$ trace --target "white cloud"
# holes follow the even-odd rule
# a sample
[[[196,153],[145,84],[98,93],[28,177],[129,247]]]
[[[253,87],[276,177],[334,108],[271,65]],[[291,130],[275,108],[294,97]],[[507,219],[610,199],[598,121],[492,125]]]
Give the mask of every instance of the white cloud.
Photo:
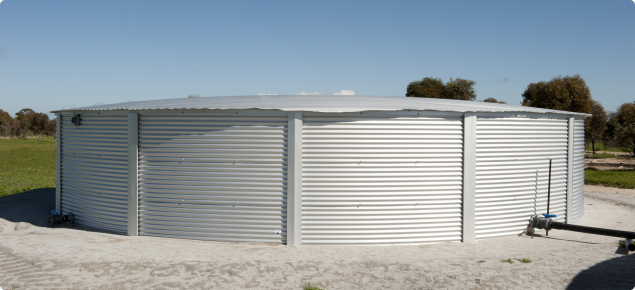
[[[305,92],[303,91],[299,93],[294,94],[297,95],[326,95],[329,93],[319,92]]]
[[[277,94],[266,94],[260,93],[257,95],[279,95]]]
[[[68,105],[61,108],[64,110],[76,108],[76,105],[74,104],[70,105]]]
[[[354,91],[355,90],[346,90],[344,89],[340,91],[333,94],[334,95],[356,95]]]
[[[95,103],[91,106],[95,106],[104,105],[107,103],[103,102],[98,102],[96,103]]]

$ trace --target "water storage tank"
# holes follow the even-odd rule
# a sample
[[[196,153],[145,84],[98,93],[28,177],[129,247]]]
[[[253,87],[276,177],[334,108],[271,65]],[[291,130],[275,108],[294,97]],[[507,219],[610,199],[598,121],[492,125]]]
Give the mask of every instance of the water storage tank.
[[[96,106],[58,111],[57,210],[64,214],[73,212],[76,224],[126,234],[210,240],[284,243],[290,245],[314,244],[375,245],[414,244],[448,241],[470,242],[478,239],[517,234],[524,229],[530,216],[546,212],[549,164],[551,160],[551,213],[559,214],[556,220],[571,223],[580,219],[583,213],[584,153],[584,114],[499,104],[453,100],[395,97],[349,96],[240,96],[160,100]]]

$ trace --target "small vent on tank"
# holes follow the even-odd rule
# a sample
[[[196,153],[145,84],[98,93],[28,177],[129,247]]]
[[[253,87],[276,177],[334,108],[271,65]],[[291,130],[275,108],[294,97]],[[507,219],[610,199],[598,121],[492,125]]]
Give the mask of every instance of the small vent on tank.
[[[72,117],[71,122],[76,126],[80,126],[81,124],[81,118],[79,114],[77,114]]]

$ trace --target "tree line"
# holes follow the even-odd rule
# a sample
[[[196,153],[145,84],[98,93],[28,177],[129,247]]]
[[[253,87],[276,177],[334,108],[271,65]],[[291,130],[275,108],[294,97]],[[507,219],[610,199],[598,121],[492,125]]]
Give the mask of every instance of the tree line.
[[[583,78],[579,75],[571,76],[557,76],[548,81],[542,81],[534,83],[530,83],[522,94],[521,105],[526,106],[591,114],[592,116],[585,119],[585,142],[587,147],[590,145],[594,154],[596,143],[602,142],[611,147],[626,147],[635,157],[635,102],[622,104],[616,112],[606,112],[603,106],[592,98],[590,90]],[[457,78],[445,83],[439,78],[426,77],[419,81],[414,81],[408,84],[406,91],[406,97],[442,98],[475,101],[477,96],[474,87],[476,82],[465,79]],[[487,98],[482,102],[501,103],[506,103],[493,98]]]
[[[14,138],[19,137],[26,138],[27,135],[33,135],[37,137],[40,137],[44,135],[49,136],[56,136],[56,119],[50,120],[47,114],[35,111],[29,108],[25,108],[16,113],[14,118],[9,113],[1,109],[0,110],[0,136],[7,138]]]

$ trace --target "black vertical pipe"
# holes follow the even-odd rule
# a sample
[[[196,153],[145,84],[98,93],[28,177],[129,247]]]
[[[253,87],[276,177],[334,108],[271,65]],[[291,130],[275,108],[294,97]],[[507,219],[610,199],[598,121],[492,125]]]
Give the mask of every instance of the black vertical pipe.
[[[551,213],[550,212],[550,189],[551,177],[552,163],[552,159],[550,159],[549,165],[548,182],[548,199],[547,210],[547,214]]]
[[[548,182],[548,198],[547,211],[547,215],[549,215],[550,211],[550,189],[551,177],[552,163],[552,159],[550,159],[549,165]],[[548,229],[546,232],[546,236],[548,236]]]

